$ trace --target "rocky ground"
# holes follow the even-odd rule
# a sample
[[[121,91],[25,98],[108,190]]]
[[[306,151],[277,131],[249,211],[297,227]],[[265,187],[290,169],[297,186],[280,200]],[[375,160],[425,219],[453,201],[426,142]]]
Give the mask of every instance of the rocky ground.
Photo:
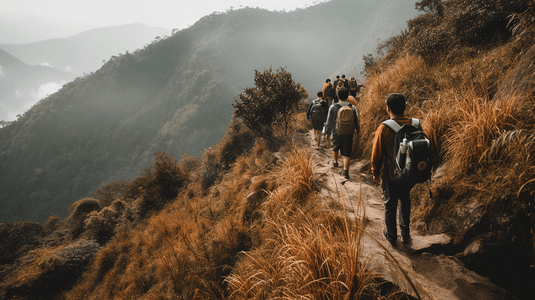
[[[494,284],[488,279],[466,268],[460,260],[452,256],[443,255],[442,251],[451,241],[450,236],[443,234],[428,236],[421,235],[411,228],[412,242],[408,244],[403,244],[399,236],[396,247],[392,247],[381,234],[384,227],[384,209],[381,188],[371,179],[366,161],[352,160],[350,168],[350,179],[346,180],[340,173],[343,169],[333,167],[332,150],[325,147],[325,142],[320,149],[316,150],[312,130],[306,136],[306,140],[310,141],[309,151],[313,154],[314,168],[322,183],[321,197],[326,200],[344,201],[350,218],[364,217],[366,221],[365,233],[362,242],[362,254],[370,269],[376,272],[383,278],[392,282],[398,286],[406,293],[416,298],[441,300],[452,299],[514,299],[511,294]],[[359,210],[359,200],[362,205]]]

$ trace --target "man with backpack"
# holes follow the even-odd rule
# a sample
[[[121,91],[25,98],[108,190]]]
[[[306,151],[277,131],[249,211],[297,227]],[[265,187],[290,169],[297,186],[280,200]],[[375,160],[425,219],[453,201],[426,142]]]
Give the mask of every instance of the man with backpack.
[[[327,113],[329,108],[326,100],[322,99],[323,94],[321,91],[317,93],[317,99],[312,101],[307,111],[307,120],[311,120],[314,131],[314,134],[316,142],[316,150],[319,150],[320,148],[322,134],[322,130],[327,117]]]
[[[348,78],[347,80],[345,74],[341,76],[341,81],[342,81],[345,88],[349,90]]]
[[[341,174],[347,179],[349,179],[349,169],[351,156],[352,152],[353,138],[354,133],[360,131],[358,114],[355,106],[354,106],[347,101],[349,95],[349,91],[343,87],[338,91],[339,103],[334,104],[330,107],[324,129],[324,132],[328,133],[332,132],[333,140],[333,166],[338,168],[339,162],[338,164],[339,151],[343,158],[343,170]]]
[[[323,99],[327,100],[329,108],[332,105],[334,97],[335,97],[335,91],[334,87],[331,83],[331,81],[330,79],[326,79],[326,83],[323,86],[322,91],[323,95]]]
[[[374,181],[381,184],[385,206],[385,223],[386,227],[383,231],[383,235],[392,246],[396,246],[397,236],[396,215],[398,203],[400,203],[399,224],[401,231],[402,242],[405,244],[410,242],[410,218],[411,206],[410,191],[415,184],[429,180],[431,172],[429,148],[429,141],[425,135],[418,119],[412,119],[404,116],[406,101],[404,95],[397,93],[393,93],[386,98],[386,111],[391,119],[383,122],[379,126],[374,137],[371,159],[371,171]]]

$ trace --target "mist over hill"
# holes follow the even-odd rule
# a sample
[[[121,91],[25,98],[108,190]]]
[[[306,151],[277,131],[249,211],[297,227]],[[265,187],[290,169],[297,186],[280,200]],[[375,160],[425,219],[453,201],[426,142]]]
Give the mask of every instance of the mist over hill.
[[[375,48],[377,39],[387,38],[407,20],[416,14],[413,1],[360,1],[336,0],[291,12],[272,12],[260,9],[248,8],[206,16],[189,28],[175,32],[169,37],[157,39],[142,49],[109,58],[98,70],[77,78],[52,95],[41,101],[10,126],[0,130],[0,221],[33,220],[43,222],[51,215],[66,216],[71,203],[91,194],[103,183],[131,178],[151,164],[153,152],[169,152],[178,158],[184,153],[199,155],[205,149],[217,143],[224,133],[233,113],[231,102],[245,87],[252,86],[254,69],[284,66],[313,96],[326,79],[338,73],[358,77],[362,64],[362,56]]]
[[[139,24],[124,25],[100,28],[86,31],[67,38],[60,38],[25,44],[0,44],[0,70],[3,70],[0,74],[0,120],[11,121],[15,120],[17,114],[22,114],[41,99],[55,92],[66,83],[71,81],[77,76],[97,70],[111,56],[141,48],[152,41],[157,37],[170,34],[166,29],[154,28]]]
[[[40,99],[57,90],[64,84],[74,79],[77,75],[47,66],[32,66],[27,64],[10,54],[0,49],[0,120],[11,121],[16,119],[16,115],[27,110]]]

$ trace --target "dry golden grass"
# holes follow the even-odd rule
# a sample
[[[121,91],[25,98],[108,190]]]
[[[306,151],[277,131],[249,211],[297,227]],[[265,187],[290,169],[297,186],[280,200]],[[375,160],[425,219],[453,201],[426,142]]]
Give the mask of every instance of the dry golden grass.
[[[439,179],[431,181],[431,188],[435,197],[430,199],[428,189],[418,185],[413,192],[413,222],[422,233],[429,229],[433,233],[451,230],[450,234],[460,241],[467,233],[453,223],[457,212],[464,207],[482,207],[485,218],[498,218],[505,212],[514,223],[487,225],[493,228],[492,233],[501,243],[514,245],[509,248],[520,249],[516,255],[523,257],[527,265],[533,265],[535,261],[535,213],[532,199],[535,195],[535,126],[534,67],[535,47],[519,38],[506,43],[485,48],[466,56],[461,55],[429,64],[417,56],[400,54],[395,61],[389,60],[371,73],[364,84],[365,88],[358,107],[362,130],[357,143],[359,150],[355,152],[359,158],[369,159],[371,154],[371,143],[378,125],[387,118],[384,99],[391,92],[402,92],[408,99],[407,116],[419,118],[432,144],[435,168],[441,167]]]
[[[251,192],[270,188],[266,178],[273,168],[275,159],[266,142],[258,141],[248,155],[239,156],[228,172],[220,174],[218,184],[212,186],[207,190],[200,192],[201,186],[198,180],[179,193],[175,199],[132,229],[115,236],[97,255],[89,271],[75,288],[65,294],[65,299],[77,299],[91,297],[102,299],[128,299],[137,298],[141,295],[148,299],[202,299],[225,298],[226,290],[223,280],[229,274],[236,262],[239,253],[262,243],[263,238],[244,215],[249,205],[245,197]]]
[[[378,295],[374,276],[365,269],[366,264],[361,261],[359,256],[361,236],[363,232],[362,224],[338,213],[326,211],[318,199],[316,179],[311,164],[311,158],[304,150],[295,150],[288,154],[284,162],[272,175],[276,183],[276,187],[263,205],[262,211],[264,215],[262,235],[266,236],[266,241],[260,248],[243,253],[241,260],[227,280],[231,293],[229,299],[257,299],[276,298],[297,299],[302,298],[313,299],[376,299]]]

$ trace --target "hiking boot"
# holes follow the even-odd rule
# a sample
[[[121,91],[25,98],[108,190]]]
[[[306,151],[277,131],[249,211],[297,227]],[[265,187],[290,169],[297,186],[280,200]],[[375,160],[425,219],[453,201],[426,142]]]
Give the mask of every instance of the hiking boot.
[[[345,178],[345,179],[349,180],[349,174],[348,170],[343,170],[340,174],[344,176]]]
[[[396,240],[394,240],[389,237],[388,236],[387,230],[385,227],[383,230],[383,234],[387,241],[394,247],[396,246]]]
[[[336,162],[333,162],[333,165],[336,169],[339,165],[339,164],[336,160]]]

